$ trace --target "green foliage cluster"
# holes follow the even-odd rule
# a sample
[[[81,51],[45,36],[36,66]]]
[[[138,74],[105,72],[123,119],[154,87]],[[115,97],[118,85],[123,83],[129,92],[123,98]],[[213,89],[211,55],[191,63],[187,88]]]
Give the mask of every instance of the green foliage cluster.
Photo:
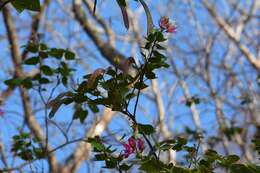
[[[39,68],[39,73],[38,73],[32,77],[16,77],[5,81],[5,84],[11,87],[22,86],[28,89],[35,87],[40,86],[42,90],[47,90],[42,87],[42,85],[53,83],[52,79],[55,75],[58,79],[59,83],[60,79],[64,86],[68,85],[67,84],[68,78],[74,70],[67,65],[66,61],[74,60],[76,55],[72,52],[68,50],[55,48],[48,48],[46,44],[42,43],[38,44],[30,44],[24,48],[33,55],[30,57],[24,60],[23,65],[31,66],[35,66]],[[56,59],[58,63],[58,67],[53,67],[44,62],[51,58],[52,58]]]
[[[22,159],[26,161],[30,161],[36,159],[41,159],[45,157],[45,153],[47,153],[39,146],[38,141],[36,138],[31,138],[30,134],[28,133],[21,133],[21,134],[13,136],[13,143],[11,151]]]
[[[26,9],[27,10],[36,11],[40,11],[40,0],[14,0],[12,1],[11,2],[11,3],[15,8],[18,12],[21,12]]]
[[[36,11],[40,11],[41,7],[40,4],[40,0],[2,0],[4,1],[0,3],[0,11],[6,4],[11,3],[14,8],[20,13],[25,10]]]

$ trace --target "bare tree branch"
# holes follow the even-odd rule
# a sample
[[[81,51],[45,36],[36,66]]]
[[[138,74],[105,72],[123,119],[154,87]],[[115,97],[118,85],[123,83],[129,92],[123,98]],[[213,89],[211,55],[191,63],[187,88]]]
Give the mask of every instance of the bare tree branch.
[[[240,40],[240,34],[242,29],[237,29],[237,34],[232,27],[228,25],[222,17],[218,15],[216,11],[213,6],[212,6],[205,0],[203,0],[203,3],[205,7],[216,22],[218,25],[225,33],[228,37],[238,48],[247,59],[257,71],[260,71],[260,59],[254,56],[254,54],[250,52],[250,51]],[[260,5],[259,0],[258,2],[256,1],[254,10],[252,11],[256,11],[257,7],[258,9]],[[240,25],[239,27],[241,27]]]
[[[10,14],[8,8],[4,7],[3,12],[4,22],[6,27],[8,38],[11,47],[10,49],[12,56],[12,60],[16,71],[15,72],[16,76],[19,77],[23,78],[24,77],[24,73],[21,66],[22,61],[20,56],[18,43],[15,28]],[[21,97],[23,106],[25,119],[28,126],[31,130],[36,138],[40,141],[43,148],[48,145],[44,143],[44,139],[41,128],[37,121],[36,120],[31,108],[30,101],[28,93],[26,89],[22,87],[19,87]],[[49,156],[48,154],[48,159],[50,166],[50,170],[54,172],[58,171],[58,166],[57,161],[54,155],[50,154]],[[49,148],[47,148],[47,152],[48,151],[52,150]]]
[[[69,158],[70,159],[67,159],[66,163],[63,169],[64,173],[70,173],[77,172],[75,171],[79,168],[83,161],[89,158],[91,149],[91,144],[84,142],[80,142],[77,148]],[[107,128],[108,125],[115,113],[116,112],[111,111],[111,109],[107,108],[105,108],[101,119],[95,124],[92,127],[86,134],[85,138],[97,136],[101,135],[103,131]]]

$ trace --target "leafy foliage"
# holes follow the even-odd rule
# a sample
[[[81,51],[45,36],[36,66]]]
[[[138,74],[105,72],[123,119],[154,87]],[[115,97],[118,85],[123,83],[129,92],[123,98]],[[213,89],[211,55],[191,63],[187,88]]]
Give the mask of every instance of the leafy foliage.
[[[38,144],[38,140],[34,138],[31,138],[29,133],[21,133],[21,134],[13,136],[13,143],[11,151],[15,153],[14,154],[18,156],[22,159],[26,161],[29,161],[35,159],[41,159],[45,157],[45,152]]]
[[[234,173],[256,173],[260,172],[260,167],[256,165],[252,164],[241,163],[240,158],[236,155],[221,156],[216,150],[208,149],[199,156],[200,150],[200,143],[192,146],[186,137],[178,137],[161,141],[155,138],[156,130],[152,125],[137,123],[137,106],[139,99],[140,91],[149,87],[148,80],[156,79],[156,69],[168,68],[167,58],[164,53],[165,48],[162,43],[167,40],[164,33],[169,31],[162,28],[154,28],[153,21],[147,5],[144,0],[138,0],[144,8],[147,19],[147,35],[145,38],[145,44],[141,53],[143,60],[138,66],[132,58],[120,60],[119,64],[124,64],[126,69],[134,67],[137,73],[134,77],[128,74],[125,69],[114,67],[109,67],[105,69],[98,69],[93,72],[82,77],[82,81],[73,89],[61,93],[55,98],[48,102],[47,107],[51,109],[48,116],[49,118],[53,118],[62,105],[74,104],[75,110],[73,119],[79,119],[81,123],[84,123],[90,110],[94,113],[99,112],[100,106],[108,107],[125,115],[129,119],[132,129],[133,136],[128,139],[128,143],[121,141],[125,148],[126,153],[120,152],[112,146],[105,143],[102,138],[97,136],[88,138],[86,142],[90,143],[95,154],[94,156],[96,161],[103,161],[106,169],[116,169],[121,172],[130,170],[134,166],[139,166],[138,169],[143,172],[152,173],[162,172],[163,173],[203,173],[214,172],[217,170],[224,170]],[[13,88],[18,86],[29,89],[34,88],[43,89],[45,85],[53,83],[54,77],[66,87],[68,83],[68,79],[74,70],[69,67],[68,61],[75,60],[75,54],[69,50],[58,48],[50,48],[42,42],[38,44],[29,44],[25,48],[32,56],[24,60],[23,65],[38,67],[39,73],[32,77],[16,77],[5,81],[5,84]],[[28,161],[45,158],[46,154],[45,149],[38,144],[38,139],[31,138],[30,134],[26,133],[13,136],[12,152],[23,160]],[[160,160],[160,154],[166,151],[184,152],[186,161],[184,164],[179,164],[165,163]],[[30,0],[22,1],[15,0],[10,3],[20,12],[26,9],[36,11],[40,11],[40,4],[39,0],[33,1]],[[127,4],[125,0],[117,0],[123,16],[125,27],[129,29],[129,23],[127,13]],[[229,140],[242,129],[238,127],[232,126],[221,130]],[[186,105],[190,107],[194,104],[199,104],[201,100],[198,96],[193,96],[186,100]],[[253,141],[256,151],[260,154],[260,141],[257,136]],[[188,128],[185,130],[195,138],[200,139],[201,135]],[[55,60],[58,65],[48,65],[48,60]],[[136,155],[130,163],[131,158],[127,156],[133,153]],[[95,12],[97,1],[93,3]],[[134,102],[132,111],[129,105]],[[135,139],[139,139],[137,143]],[[144,142],[141,137],[146,141]]]
[[[60,78],[64,86],[68,85],[67,84],[68,78],[74,70],[73,68],[69,68],[68,63],[63,60],[67,60],[68,61],[75,60],[75,54],[69,50],[53,48],[49,48],[43,43],[39,43],[41,44],[30,44],[24,48],[34,56],[28,58],[24,60],[23,64],[26,65],[34,66],[38,66],[40,72],[35,75],[36,76],[30,77],[25,77],[21,78],[21,77],[9,79],[5,81],[5,84],[13,88],[17,86],[21,86],[26,88],[29,89],[38,86],[53,83],[52,79],[56,76],[57,79],[58,77],[58,83]],[[54,58],[58,60],[56,61],[60,64],[56,67],[51,66],[44,63],[49,59],[53,59]]]
[[[11,3],[18,12],[21,12],[26,9],[28,10],[35,11],[40,11],[40,0],[15,0],[11,1]]]

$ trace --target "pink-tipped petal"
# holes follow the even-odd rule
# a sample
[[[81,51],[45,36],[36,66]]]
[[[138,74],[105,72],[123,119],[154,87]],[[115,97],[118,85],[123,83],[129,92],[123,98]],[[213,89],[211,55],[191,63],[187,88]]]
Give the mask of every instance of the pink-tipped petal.
[[[130,137],[128,140],[129,145],[130,145],[134,150],[136,146],[136,142],[134,137]]]
[[[165,16],[161,17],[161,18],[159,22],[159,25],[161,29],[167,29],[167,27],[169,23],[169,18]]]
[[[124,148],[125,148],[124,153],[124,157],[126,158],[130,157],[128,156],[130,155],[134,152],[133,148],[129,145],[127,144],[123,144]]]
[[[142,139],[138,139],[137,144],[139,151],[142,152],[144,150],[145,146],[144,145],[144,141]]]
[[[175,24],[174,23],[170,23],[166,30],[166,32],[171,33],[176,33],[177,32],[177,28]]]

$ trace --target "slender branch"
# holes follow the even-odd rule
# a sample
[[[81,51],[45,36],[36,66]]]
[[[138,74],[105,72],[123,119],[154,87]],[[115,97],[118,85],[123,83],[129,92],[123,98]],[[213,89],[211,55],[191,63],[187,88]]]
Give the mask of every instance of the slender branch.
[[[241,42],[239,38],[239,35],[234,31],[232,27],[228,25],[226,21],[220,16],[218,15],[213,6],[210,5],[207,0],[203,0],[203,4],[215,21],[218,25],[224,32],[228,37],[237,47],[246,58],[257,71],[260,71],[260,59],[257,59],[257,57],[255,57],[253,53],[251,53],[249,49],[243,44]]]
[[[21,66],[21,62],[22,62],[20,54],[19,49],[16,32],[15,29],[14,24],[9,12],[8,8],[4,7],[3,10],[4,23],[7,31],[8,39],[11,49],[12,61],[14,65],[15,70],[15,75],[18,77],[22,78],[25,76],[23,70]],[[33,113],[29,97],[28,91],[24,88],[20,86],[19,89],[22,100],[22,103],[24,112],[25,120],[29,128],[37,139],[39,140],[42,147],[44,148],[45,144],[44,143],[44,137],[42,134],[42,130],[35,117]],[[48,159],[50,166],[51,171],[56,172],[57,172],[58,168],[58,164],[56,159],[54,155],[50,154],[49,156],[48,154]],[[49,148],[48,151],[50,150]]]
[[[63,169],[68,171],[70,172],[74,172],[78,169],[82,162],[83,161],[89,157],[91,146],[90,144],[83,141],[84,142],[80,142],[76,149],[68,158],[65,163],[65,165]],[[85,139],[87,139],[89,137],[93,137],[101,134],[106,128],[108,124],[111,120],[115,113],[116,112],[111,111],[111,109],[106,108],[103,113],[103,115],[101,119],[91,127],[85,135]]]
[[[35,43],[39,41],[38,35],[38,31],[40,24],[40,22],[45,10],[47,7],[50,1],[51,0],[45,0],[43,4],[42,4],[39,12],[32,17],[31,30],[28,41],[28,44],[33,43]],[[22,58],[23,60],[27,57],[28,53],[28,51],[29,50],[25,49],[24,50],[22,53]]]

